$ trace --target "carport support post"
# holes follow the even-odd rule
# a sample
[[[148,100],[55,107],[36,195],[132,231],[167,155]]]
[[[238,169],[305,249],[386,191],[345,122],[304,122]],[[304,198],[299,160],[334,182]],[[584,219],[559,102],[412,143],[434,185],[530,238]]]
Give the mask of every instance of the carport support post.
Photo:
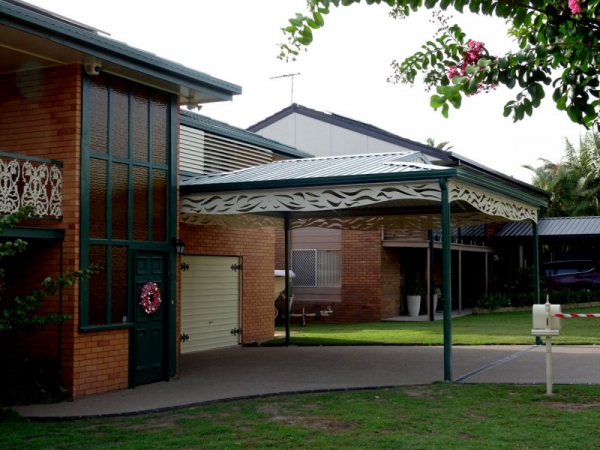
[[[285,345],[290,346],[290,296],[289,275],[290,269],[289,265],[290,249],[290,221],[289,216],[284,216],[284,250],[285,254],[284,257],[285,265],[284,263],[285,275]]]
[[[442,279],[444,335],[444,382],[452,382],[452,346],[451,313],[452,308],[451,279],[451,247],[450,208],[448,190],[446,179],[440,178],[439,182],[441,190],[441,211],[442,233]]]
[[[534,273],[533,277],[534,287],[534,304],[540,304],[540,274],[539,251],[539,240],[538,225],[537,221],[532,222],[533,248],[533,257]],[[541,345],[541,337],[537,336],[536,339],[536,345]]]
[[[433,295],[435,295],[434,270],[434,239],[433,230],[428,230],[429,247],[428,250],[428,270],[429,268],[428,277],[428,299],[427,299],[429,315],[429,320],[434,322],[435,318],[435,312],[433,308]]]

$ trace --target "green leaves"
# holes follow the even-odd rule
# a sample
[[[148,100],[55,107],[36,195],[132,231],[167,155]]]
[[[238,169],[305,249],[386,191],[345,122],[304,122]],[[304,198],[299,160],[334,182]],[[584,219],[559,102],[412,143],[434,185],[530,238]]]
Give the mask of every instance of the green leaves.
[[[55,278],[47,277],[41,282],[41,288],[33,289],[31,293],[22,297],[4,298],[0,302],[0,333],[15,329],[33,329],[46,325],[62,323],[71,317],[65,315],[51,314],[37,315],[36,311],[41,305],[43,299],[50,295],[55,294],[60,286],[70,286],[80,279],[88,278],[99,270],[94,266],[89,269],[64,274]],[[11,214],[0,218],[0,231],[5,228],[13,227],[21,221],[34,213],[35,209],[30,206],[26,206]],[[13,257],[25,250],[27,243],[18,238],[13,242],[9,241],[0,244],[0,259]],[[0,287],[11,280],[4,280],[4,271],[0,269]]]
[[[582,11],[576,15],[571,14],[566,1],[557,3],[553,0],[533,0],[529,2],[499,2],[495,0],[365,0],[368,5],[386,5],[391,8],[390,15],[395,18],[408,16],[411,10],[438,8],[443,11],[450,7],[460,12],[494,16],[506,19],[509,30],[520,48],[515,53],[494,49],[486,50],[475,62],[467,58],[469,39],[459,26],[447,24],[448,19],[436,13],[440,23],[438,34],[423,45],[419,51],[401,61],[392,63],[393,74],[388,81],[413,84],[418,75],[422,75],[427,90],[436,88],[436,95],[431,97],[430,104],[435,109],[441,108],[443,116],[448,116],[449,105],[459,109],[463,95],[471,95],[481,90],[492,89],[497,83],[512,89],[517,88],[517,99],[504,105],[503,114],[517,120],[531,115],[545,97],[544,86],[555,82],[552,98],[558,109],[565,112],[569,119],[588,127],[598,123],[600,111],[599,95],[600,39],[596,18],[600,16],[600,0],[581,1]],[[280,45],[280,58],[287,59],[289,55],[296,56],[301,48],[312,44],[314,30],[324,27],[323,15],[329,13],[331,6],[351,6],[361,0],[307,0],[309,15],[298,14],[289,21],[290,25],[283,29],[288,38],[288,43]],[[463,61],[468,62],[464,72],[450,81],[447,74],[451,66],[460,67]],[[482,37],[474,36],[474,41]]]

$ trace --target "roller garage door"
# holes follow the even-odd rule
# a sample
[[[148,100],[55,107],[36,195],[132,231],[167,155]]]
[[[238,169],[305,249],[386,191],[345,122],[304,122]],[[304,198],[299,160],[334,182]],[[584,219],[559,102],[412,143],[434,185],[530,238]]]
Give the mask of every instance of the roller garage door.
[[[188,340],[181,343],[181,353],[186,353],[237,345],[239,341],[239,334],[231,334],[232,330],[240,328],[240,271],[231,269],[240,265],[240,259],[236,257],[202,256],[182,256],[182,263],[190,267],[182,271],[181,302],[181,334],[190,336]]]

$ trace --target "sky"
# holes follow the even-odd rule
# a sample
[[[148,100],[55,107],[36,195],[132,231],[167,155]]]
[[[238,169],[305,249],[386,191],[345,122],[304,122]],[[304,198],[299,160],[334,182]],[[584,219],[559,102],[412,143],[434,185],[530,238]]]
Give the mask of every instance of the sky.
[[[586,130],[571,122],[564,112],[557,111],[549,90],[541,107],[535,110],[533,116],[517,123],[502,115],[503,105],[517,94],[516,90],[502,89],[464,99],[460,110],[451,109],[448,120],[429,106],[430,94],[420,86],[394,85],[385,81],[392,74],[390,63],[410,56],[434,35],[437,28],[429,11],[422,11],[403,20],[394,20],[388,16],[389,6],[364,4],[335,8],[325,18],[325,27],[314,32],[314,42],[293,63],[277,60],[278,44],[286,40],[280,28],[287,26],[289,18],[306,11],[305,0],[45,0],[28,0],[33,4],[107,32],[114,39],[243,87],[243,93],[231,101],[204,105],[200,113],[241,128],[246,128],[287,107],[292,101],[292,77],[272,78],[290,74],[300,74],[293,77],[293,102],[317,110],[328,111],[371,124],[406,138],[421,142],[433,137],[436,143],[447,141],[453,146],[452,151],[520,180],[531,182],[531,172],[522,165],[538,166],[540,157],[558,162],[564,154],[565,138],[576,144]],[[506,35],[507,28],[502,20],[455,13],[449,23],[459,23],[469,38],[484,42],[491,55],[499,55],[516,46]]]

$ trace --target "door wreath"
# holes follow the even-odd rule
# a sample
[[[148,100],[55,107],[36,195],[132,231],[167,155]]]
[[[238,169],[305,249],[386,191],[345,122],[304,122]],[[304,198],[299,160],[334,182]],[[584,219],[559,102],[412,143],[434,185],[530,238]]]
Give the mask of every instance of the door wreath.
[[[148,282],[142,286],[140,295],[139,304],[145,313],[149,315],[155,314],[161,304],[161,297],[160,290],[156,283],[152,282]]]

